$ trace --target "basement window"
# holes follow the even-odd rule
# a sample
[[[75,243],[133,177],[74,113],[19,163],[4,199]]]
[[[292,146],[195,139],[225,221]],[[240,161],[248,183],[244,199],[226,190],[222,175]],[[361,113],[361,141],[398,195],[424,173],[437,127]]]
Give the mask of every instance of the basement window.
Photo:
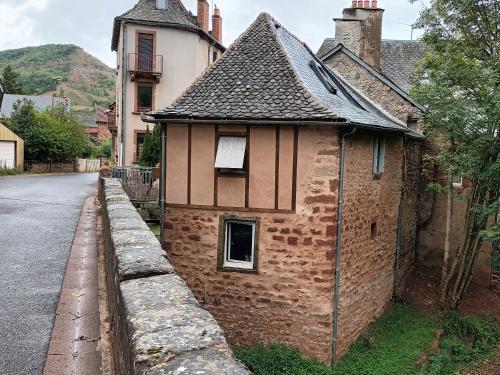
[[[222,136],[219,139],[215,164],[215,168],[224,171],[235,172],[244,170],[245,164],[246,145],[247,141],[246,137]]]
[[[377,137],[374,141],[373,154],[373,172],[375,176],[379,175],[384,172],[385,160],[385,138],[381,137]]]
[[[224,257],[222,265],[225,268],[252,270],[255,268],[255,249],[256,227],[256,221],[226,220],[224,222]]]

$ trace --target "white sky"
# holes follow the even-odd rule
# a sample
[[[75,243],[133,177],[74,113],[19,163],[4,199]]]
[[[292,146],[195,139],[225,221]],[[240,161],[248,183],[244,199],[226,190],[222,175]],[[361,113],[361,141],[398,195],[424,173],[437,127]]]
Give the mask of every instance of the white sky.
[[[54,43],[74,44],[80,46],[112,67],[115,63],[115,56],[110,49],[113,18],[132,8],[138,0],[0,0],[0,50]],[[268,12],[287,28],[305,42],[316,52],[324,38],[334,36],[334,25],[332,19],[341,16],[343,8],[351,5],[351,0],[208,0],[216,3],[221,10],[223,21],[223,42],[227,46],[250,25],[260,12],[264,11]],[[385,9],[383,35],[384,39],[410,39],[411,31],[410,25],[417,19],[422,4],[411,4],[406,0],[379,0],[379,6]],[[187,8],[196,13],[196,0],[183,0]],[[414,37],[421,35],[417,30]]]

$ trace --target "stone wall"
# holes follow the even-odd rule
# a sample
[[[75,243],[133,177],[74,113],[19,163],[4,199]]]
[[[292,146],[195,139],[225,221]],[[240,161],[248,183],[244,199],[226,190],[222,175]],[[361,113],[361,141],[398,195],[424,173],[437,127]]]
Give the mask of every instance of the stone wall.
[[[401,137],[385,137],[386,146],[385,167],[382,175],[374,176],[373,171],[373,135],[359,132],[347,140],[345,166],[343,238],[341,254],[339,324],[339,355],[345,353],[350,345],[367,326],[371,322],[382,313],[393,296],[398,214],[401,194],[402,162],[403,145]]]
[[[197,374],[250,374],[243,364],[234,358],[227,344],[222,330],[212,316],[200,306],[183,280],[175,273],[159,243],[130,202],[117,179],[100,179],[100,197],[103,214],[106,267],[110,312],[111,335],[113,342],[115,368],[121,374]]]

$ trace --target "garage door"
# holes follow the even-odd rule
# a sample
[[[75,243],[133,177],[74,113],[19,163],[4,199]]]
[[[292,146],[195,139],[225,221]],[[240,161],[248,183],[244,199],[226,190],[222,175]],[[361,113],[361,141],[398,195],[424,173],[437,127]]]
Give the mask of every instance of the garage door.
[[[0,168],[14,168],[15,166],[15,142],[10,142],[0,141]]]

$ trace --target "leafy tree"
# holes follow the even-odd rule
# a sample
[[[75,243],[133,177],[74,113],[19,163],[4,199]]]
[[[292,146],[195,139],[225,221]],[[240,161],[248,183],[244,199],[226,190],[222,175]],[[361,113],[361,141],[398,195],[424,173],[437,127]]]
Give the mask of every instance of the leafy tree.
[[[20,75],[8,64],[3,70],[0,79],[0,83],[3,89],[3,93],[0,91],[0,104],[3,98],[3,94],[24,94],[24,91],[19,81]]]
[[[84,127],[74,115],[66,111],[62,106],[49,110],[38,112],[31,101],[24,100],[23,102],[19,102],[14,106],[14,110],[9,123],[10,128],[25,141],[25,160],[28,162],[53,160],[54,161],[68,161],[84,155],[90,142],[84,131]]]
[[[144,167],[155,167],[159,162],[160,160],[161,146],[160,129],[157,125],[152,132],[149,131],[149,127],[147,128],[139,164]]]
[[[451,176],[462,174],[471,185],[465,195],[467,206],[463,238],[452,263],[444,262],[441,290],[442,308],[455,308],[463,296],[471,280],[473,268],[484,240],[500,240],[500,226],[491,223],[490,218],[500,212],[500,141],[499,130],[500,108],[500,69],[499,48],[500,3],[496,0],[433,0],[422,12],[416,25],[425,29],[424,40],[430,48],[418,70],[412,92],[413,96],[428,108],[425,115],[427,133],[439,147],[435,159],[442,170],[448,172],[448,190],[451,190]]]

